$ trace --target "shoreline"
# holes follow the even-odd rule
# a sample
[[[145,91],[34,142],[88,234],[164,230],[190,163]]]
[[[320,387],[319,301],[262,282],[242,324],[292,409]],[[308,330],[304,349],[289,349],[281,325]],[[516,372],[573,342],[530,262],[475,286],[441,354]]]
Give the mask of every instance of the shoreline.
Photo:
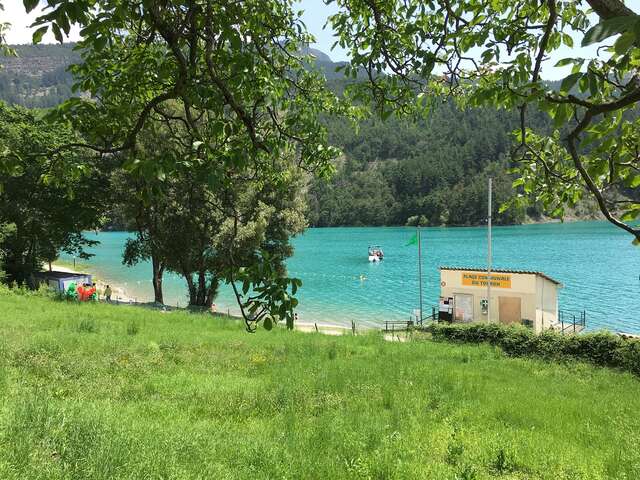
[[[92,276],[92,279],[96,286],[98,297],[103,302],[104,296],[103,292],[108,284],[112,290],[112,303],[139,304],[143,304],[136,301],[134,297],[130,296],[122,286],[105,282],[98,274],[93,271],[89,270],[82,272],[77,269],[72,268],[59,263],[51,263],[51,267],[52,271],[56,271],[77,274],[86,273]],[[48,271],[48,264],[43,269],[44,271]]]
[[[99,301],[106,304],[103,293],[106,285],[110,285],[113,292],[112,297],[111,304],[118,305],[125,305],[159,309],[168,312],[175,310],[185,310],[187,307],[178,307],[166,305],[159,306],[153,302],[142,302],[127,294],[126,290],[122,286],[112,283],[107,283],[103,280],[99,278],[99,275],[90,269],[86,269],[86,273],[60,263],[51,263],[51,270],[68,273],[85,273],[92,275],[92,279],[96,285]],[[348,334],[352,332],[351,327],[321,322],[308,322],[300,321],[294,323],[294,329],[306,333],[321,333],[326,335],[337,336]],[[229,310],[225,313],[222,309],[211,316],[217,316],[215,315],[225,316],[242,321],[242,317],[231,313]],[[371,327],[358,326],[357,330],[372,330]],[[48,265],[44,265],[43,270],[48,271]]]
[[[567,215],[562,219],[544,216],[537,218],[527,216],[523,222],[519,223],[494,224],[494,227],[517,227],[533,225],[542,225],[569,224],[585,222],[608,222],[604,217],[596,214],[592,216],[583,216]],[[417,225],[407,225],[400,224],[396,225],[342,225],[320,226],[309,226],[304,230],[315,229],[319,230],[330,229],[379,228],[384,229],[398,228],[415,229]],[[450,224],[428,225],[423,225],[420,227],[426,229],[430,228],[439,229],[445,228],[447,229],[472,228],[486,228],[486,224],[478,223],[476,224]],[[101,233],[130,233],[132,231],[107,228],[98,230]],[[304,233],[298,235],[303,235]]]
[[[188,308],[168,305],[159,305],[152,301],[145,302],[129,295],[123,287],[117,284],[109,283],[113,291],[111,305],[122,305],[156,309],[169,313],[174,310],[183,311]],[[353,333],[353,326],[342,325],[334,323],[303,321],[294,322],[294,329],[304,333],[317,333],[333,336],[349,335]],[[52,271],[57,271],[69,273],[84,273],[90,274],[97,287],[99,302],[106,303],[103,293],[107,283],[99,278],[99,274],[87,268],[85,273],[58,263],[51,263]],[[624,338],[640,338],[640,334],[607,328],[606,331]],[[223,316],[240,321],[244,321],[240,315],[231,313],[229,308],[225,313],[223,308],[210,315],[215,316]],[[380,329],[370,325],[356,325],[355,332],[370,332]],[[43,270],[48,271],[48,265],[43,265]],[[285,328],[282,321],[279,328]],[[390,339],[395,340],[392,334]],[[385,339],[389,335],[385,334]]]

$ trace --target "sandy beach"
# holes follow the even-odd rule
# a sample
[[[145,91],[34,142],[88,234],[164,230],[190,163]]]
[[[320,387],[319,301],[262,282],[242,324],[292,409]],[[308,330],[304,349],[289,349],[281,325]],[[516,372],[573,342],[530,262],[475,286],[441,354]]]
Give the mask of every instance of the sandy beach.
[[[321,333],[327,335],[337,336],[354,333],[350,327],[326,323],[310,322],[299,321],[295,323],[294,328],[299,331],[307,333]],[[126,290],[121,286],[109,283],[113,293],[112,298],[112,303],[133,305],[149,307],[153,302],[139,302],[132,296],[127,294]],[[103,293],[106,287],[107,283],[101,279],[93,271],[80,272],[76,269],[71,268],[63,265],[52,263],[52,271],[75,273],[89,273],[94,277],[100,301],[104,301],[104,297]],[[241,317],[229,313],[228,316],[241,320]],[[48,270],[48,266],[43,266],[43,270]],[[177,307],[170,307],[168,311],[175,309]],[[362,326],[357,329],[362,331]]]
[[[128,294],[123,287],[109,283],[112,290],[112,301],[120,303],[124,303],[131,304],[136,303],[134,298]],[[106,289],[107,283],[93,272],[87,271],[87,273],[91,274],[96,285],[100,300],[104,300],[104,290]],[[53,263],[51,266],[53,271],[72,273],[85,273],[62,265]],[[48,271],[48,266],[43,266],[43,270]]]

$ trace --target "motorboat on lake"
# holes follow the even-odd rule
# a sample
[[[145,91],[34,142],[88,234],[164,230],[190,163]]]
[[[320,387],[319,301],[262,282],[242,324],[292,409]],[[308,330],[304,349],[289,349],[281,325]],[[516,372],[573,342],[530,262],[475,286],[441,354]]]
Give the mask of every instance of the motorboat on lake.
[[[371,262],[377,262],[381,261],[384,257],[384,253],[380,246],[376,245],[373,245],[368,247],[368,260]]]

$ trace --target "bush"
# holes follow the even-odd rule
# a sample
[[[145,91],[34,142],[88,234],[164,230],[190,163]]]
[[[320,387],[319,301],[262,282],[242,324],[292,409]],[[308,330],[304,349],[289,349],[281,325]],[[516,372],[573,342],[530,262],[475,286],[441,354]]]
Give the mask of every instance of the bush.
[[[94,320],[89,318],[83,318],[79,323],[77,328],[78,332],[83,333],[98,333],[98,326]]]
[[[24,297],[39,297],[52,299],[56,299],[60,298],[60,293],[45,284],[41,284],[38,288],[34,289],[22,284],[17,284],[13,282],[10,284],[6,284],[0,283],[0,294],[12,294]]]
[[[139,328],[138,324],[134,321],[129,321],[126,328],[126,333],[131,336],[136,335],[139,333]]]
[[[504,326],[497,324],[486,324],[479,323],[467,325],[433,324],[424,329],[430,332],[435,340],[443,340],[467,343],[488,343],[499,347],[507,354],[513,356],[533,356],[556,360],[580,360],[589,362],[595,365],[618,368],[640,376],[640,341],[623,338],[608,332],[601,332],[573,335],[565,335],[552,331],[546,331],[540,334],[521,326]]]

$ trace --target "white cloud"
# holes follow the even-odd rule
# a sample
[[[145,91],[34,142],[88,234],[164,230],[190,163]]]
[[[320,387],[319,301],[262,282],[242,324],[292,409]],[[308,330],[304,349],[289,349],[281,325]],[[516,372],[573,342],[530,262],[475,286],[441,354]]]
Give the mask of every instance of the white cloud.
[[[10,23],[11,25],[6,35],[6,39],[9,44],[32,44],[32,35],[36,28],[30,28],[30,26],[43,11],[43,6],[38,7],[28,14],[25,11],[22,0],[3,0],[4,10],[0,12],[0,21]],[[80,39],[79,28],[75,26],[71,29],[69,37],[65,39],[65,42],[70,41],[76,41]],[[53,35],[50,31],[43,38],[42,43],[57,43]]]

